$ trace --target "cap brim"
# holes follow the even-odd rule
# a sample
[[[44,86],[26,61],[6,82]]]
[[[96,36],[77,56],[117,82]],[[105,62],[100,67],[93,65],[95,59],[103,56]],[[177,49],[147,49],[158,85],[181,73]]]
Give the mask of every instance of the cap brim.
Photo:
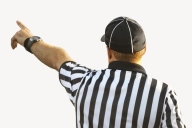
[[[101,41],[104,42],[105,42],[105,34],[101,37]]]

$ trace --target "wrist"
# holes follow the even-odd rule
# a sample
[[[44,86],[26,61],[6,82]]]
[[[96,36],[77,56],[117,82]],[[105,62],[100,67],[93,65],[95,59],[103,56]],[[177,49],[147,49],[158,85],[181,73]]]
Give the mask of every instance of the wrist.
[[[31,48],[33,44],[38,42],[41,41],[41,38],[37,36],[32,36],[34,37],[27,38],[24,42],[24,46],[27,51],[31,53],[32,53]]]

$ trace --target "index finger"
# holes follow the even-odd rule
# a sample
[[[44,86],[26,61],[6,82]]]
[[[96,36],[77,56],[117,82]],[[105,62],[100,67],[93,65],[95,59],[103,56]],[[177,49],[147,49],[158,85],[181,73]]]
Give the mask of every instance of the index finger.
[[[18,21],[16,21],[18,26],[22,29],[27,29],[27,28],[22,22]]]

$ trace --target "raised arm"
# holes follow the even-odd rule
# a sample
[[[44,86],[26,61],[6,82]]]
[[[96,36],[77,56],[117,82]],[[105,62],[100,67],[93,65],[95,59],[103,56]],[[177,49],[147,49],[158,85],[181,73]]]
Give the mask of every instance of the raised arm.
[[[32,53],[43,63],[51,68],[52,68],[58,71],[60,67],[64,62],[69,61],[73,61],[70,57],[65,50],[59,47],[53,46],[48,44],[41,40],[33,44],[31,48]],[[21,29],[17,32],[15,34],[12,38],[11,41],[11,45],[14,50],[17,46],[17,44],[24,46],[24,42],[27,38],[32,37],[34,36],[30,30],[23,24],[19,21],[17,21],[17,24],[20,28]]]

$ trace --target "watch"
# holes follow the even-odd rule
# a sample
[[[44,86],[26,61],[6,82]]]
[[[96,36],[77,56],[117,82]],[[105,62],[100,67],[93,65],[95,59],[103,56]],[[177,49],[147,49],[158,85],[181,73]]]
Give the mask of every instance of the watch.
[[[37,42],[41,40],[41,38],[37,36],[32,36],[34,37],[27,38],[24,42],[24,46],[27,51],[31,53],[32,53],[31,48],[32,45]]]

